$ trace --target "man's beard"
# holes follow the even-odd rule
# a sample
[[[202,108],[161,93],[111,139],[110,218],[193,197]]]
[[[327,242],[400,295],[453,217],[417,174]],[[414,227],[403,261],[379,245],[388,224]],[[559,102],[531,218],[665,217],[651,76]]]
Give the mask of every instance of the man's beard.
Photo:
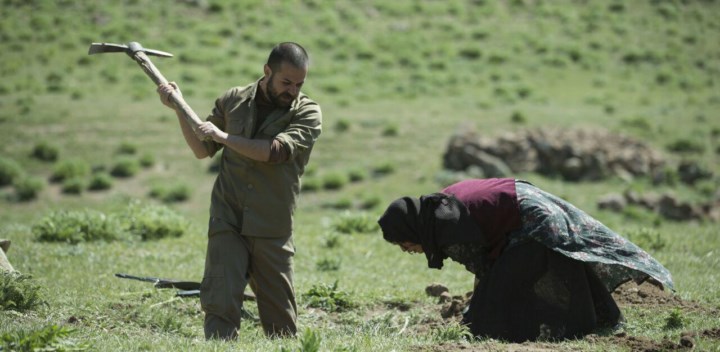
[[[268,98],[274,105],[282,107],[286,107],[290,105],[295,98],[291,94],[287,93],[278,94],[274,87],[274,78],[275,74],[273,73],[269,78],[267,84],[267,92]]]

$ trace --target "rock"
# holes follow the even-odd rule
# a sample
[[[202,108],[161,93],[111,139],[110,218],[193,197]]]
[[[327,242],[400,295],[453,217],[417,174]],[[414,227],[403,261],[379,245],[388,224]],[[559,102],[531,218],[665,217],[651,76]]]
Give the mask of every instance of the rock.
[[[657,176],[665,163],[660,154],[641,142],[615,133],[600,129],[557,129],[545,128],[519,131],[505,134],[495,139],[480,136],[472,129],[464,128],[451,137],[443,158],[444,167],[456,171],[463,171],[474,164],[482,168],[487,177],[500,177],[523,172],[536,172],[550,176],[559,176],[569,181],[600,180],[613,176],[629,179],[639,176]]]
[[[597,205],[599,209],[604,209],[619,212],[623,210],[627,204],[626,200],[624,196],[619,194],[609,194],[597,200]]]
[[[5,254],[9,248],[11,242],[8,240],[4,239],[0,239],[0,271],[6,271],[11,272],[15,271],[15,270],[10,263]]]
[[[439,297],[442,293],[449,292],[449,289],[445,286],[441,284],[432,284],[428,286],[427,286],[425,290],[426,294],[432,297]]]

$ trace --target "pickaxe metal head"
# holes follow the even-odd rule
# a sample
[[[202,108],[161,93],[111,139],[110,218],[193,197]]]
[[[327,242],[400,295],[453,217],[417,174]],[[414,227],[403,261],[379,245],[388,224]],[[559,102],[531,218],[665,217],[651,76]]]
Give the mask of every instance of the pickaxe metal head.
[[[137,42],[130,42],[126,44],[98,43],[92,43],[89,49],[88,55],[103,53],[123,52],[132,57],[138,52],[143,52],[147,55],[150,55],[164,57],[172,57],[173,55],[169,53],[157,50],[150,49],[144,48]]]

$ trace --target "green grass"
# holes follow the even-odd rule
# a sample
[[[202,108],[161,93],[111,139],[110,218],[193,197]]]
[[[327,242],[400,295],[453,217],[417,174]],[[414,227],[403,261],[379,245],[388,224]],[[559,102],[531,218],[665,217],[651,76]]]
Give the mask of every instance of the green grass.
[[[423,256],[405,254],[383,241],[373,221],[395,197],[436,192],[449,177],[442,172],[442,156],[449,138],[457,130],[474,129],[488,138],[524,128],[582,126],[603,128],[644,140],[674,163],[691,157],[716,175],[698,185],[654,185],[648,180],[570,183],[533,174],[516,175],[575,203],[612,228],[638,242],[672,272],[679,297],[716,309],[720,306],[717,222],[670,222],[638,210],[620,214],[597,210],[594,202],[603,195],[628,189],[675,193],[684,199],[707,199],[718,184],[720,51],[717,1],[487,1],[248,1],[240,7],[227,0],[175,2],[135,0],[124,2],[7,1],[0,5],[0,75],[0,156],[14,164],[2,169],[35,180],[30,198],[19,203],[9,180],[0,189],[0,237],[14,241],[8,257],[16,269],[33,277],[47,303],[26,314],[0,310],[0,335],[12,337],[51,335],[53,325],[69,327],[58,334],[92,350],[310,350],[418,350],[441,342],[463,344],[463,330],[449,324],[430,329],[426,322],[439,320],[439,305],[423,293],[426,285],[438,281],[456,295],[470,290],[473,276],[451,262],[442,271],[428,270]],[[86,55],[90,42],[141,42],[144,46],[174,53],[174,59],[151,58],[167,78],[178,82],[188,102],[202,118],[210,112],[215,98],[228,87],[247,84],[259,77],[271,45],[286,40],[301,42],[313,60],[304,91],[322,105],[325,127],[312,156],[295,219],[295,279],[301,336],[294,340],[267,340],[258,325],[244,320],[238,343],[205,342],[202,337],[202,316],[197,299],[176,299],[171,291],[156,290],[144,283],[113,278],[116,272],[200,281],[203,269],[209,196],[216,173],[207,172],[212,160],[196,160],[184,142],[173,113],[160,104],[151,82],[134,62],[122,54]],[[189,223],[185,226],[159,208],[136,220],[139,227],[168,235],[155,241],[36,242],[32,227],[54,212],[90,209],[108,214],[120,213],[135,201],[158,202],[149,196],[160,185],[181,185],[185,201],[165,204]],[[659,341],[667,336],[677,342],[682,331],[719,327],[720,319],[706,310],[679,312],[628,307],[629,333]],[[103,185],[115,167],[133,177],[113,178],[111,187],[100,192],[63,193],[62,183],[47,183],[54,173],[65,178],[104,175]],[[304,294],[334,282],[353,306],[339,313],[315,308]],[[573,350],[623,350],[622,346],[581,340],[558,343],[550,348]],[[717,350],[718,340],[698,341],[698,349]],[[484,341],[475,346],[506,350],[501,342]],[[171,229],[152,228],[158,219],[171,221]],[[39,159],[34,152],[40,145],[53,147]],[[46,162],[48,154],[57,155],[56,166]],[[179,226],[188,231],[180,237],[172,234]],[[407,310],[385,302],[405,302]],[[324,290],[325,297],[341,291]]]

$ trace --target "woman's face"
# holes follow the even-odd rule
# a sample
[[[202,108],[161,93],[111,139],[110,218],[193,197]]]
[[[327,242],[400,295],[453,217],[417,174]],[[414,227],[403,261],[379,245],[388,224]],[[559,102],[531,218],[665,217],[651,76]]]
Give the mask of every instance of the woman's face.
[[[423,249],[421,245],[419,244],[414,243],[410,242],[401,242],[396,244],[401,247],[401,248],[404,252],[413,253],[423,253]]]

